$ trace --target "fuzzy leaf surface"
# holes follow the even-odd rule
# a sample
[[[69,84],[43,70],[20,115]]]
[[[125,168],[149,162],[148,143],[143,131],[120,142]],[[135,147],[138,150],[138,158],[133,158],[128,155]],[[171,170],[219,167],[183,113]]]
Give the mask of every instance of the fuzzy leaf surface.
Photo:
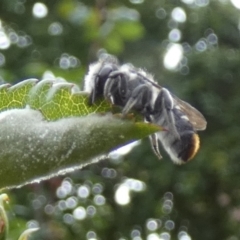
[[[13,187],[50,177],[77,169],[106,157],[109,152],[124,145],[133,141],[138,140],[160,130],[159,126],[156,126],[142,122],[137,122],[120,118],[109,113],[112,109],[111,105],[105,101],[100,102],[92,106],[88,105],[88,95],[80,91],[76,85],[64,81],[46,80],[39,82],[35,79],[30,79],[11,87],[3,84],[0,88],[0,159],[0,188]]]

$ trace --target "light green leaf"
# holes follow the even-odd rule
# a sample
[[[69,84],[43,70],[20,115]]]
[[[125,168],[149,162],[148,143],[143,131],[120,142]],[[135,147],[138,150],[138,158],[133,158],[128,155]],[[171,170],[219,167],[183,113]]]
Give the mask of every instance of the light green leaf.
[[[0,88],[0,107],[3,110],[0,115],[0,188],[12,187],[35,181],[53,176],[77,169],[106,157],[109,152],[126,144],[144,137],[161,130],[159,126],[155,126],[147,123],[124,119],[111,114],[112,108],[108,102],[104,101],[98,103],[92,106],[88,106],[88,95],[80,91],[76,85],[60,80],[45,80],[37,83],[37,79],[30,79],[11,87],[5,85]]]
[[[24,81],[11,87],[9,86],[11,85],[5,84],[0,86],[0,109],[1,111],[7,109],[18,108],[22,108],[26,106],[29,91],[33,88],[37,81],[36,79],[30,79],[25,81]]]
[[[17,84],[13,86],[6,84],[0,86],[0,111],[4,110],[16,108],[24,108],[27,106],[34,109],[40,110],[44,117],[48,120],[54,120],[65,117],[76,116],[84,116],[90,113],[112,111],[112,106],[108,102],[102,101],[94,105],[90,106],[88,104],[88,94],[79,90],[78,86],[72,83],[69,83],[63,80],[59,80],[55,79],[38,81],[37,79],[28,79]]]

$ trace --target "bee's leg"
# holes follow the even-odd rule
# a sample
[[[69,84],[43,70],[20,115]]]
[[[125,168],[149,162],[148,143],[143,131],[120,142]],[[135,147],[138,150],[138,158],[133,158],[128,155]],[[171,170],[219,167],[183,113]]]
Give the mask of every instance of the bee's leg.
[[[162,159],[162,156],[159,150],[159,146],[157,136],[156,134],[153,134],[149,136],[151,146],[154,153],[158,158],[158,159]]]
[[[145,115],[148,108],[150,108],[151,97],[152,95],[151,90],[148,85],[143,84],[141,85],[140,85],[134,89],[130,97],[127,102],[122,111],[122,114],[125,115],[131,110],[133,109],[136,110]]]
[[[174,107],[174,100],[172,96],[168,90],[164,88],[163,87],[157,98],[154,105],[154,109],[155,113],[158,113],[159,111],[163,113],[165,119],[168,125],[168,130],[178,139],[180,139],[180,136],[176,128],[176,125],[174,113],[173,111]]]
[[[114,99],[115,94],[118,90],[118,86],[117,82],[115,78],[108,78],[108,80],[106,82],[104,89],[104,97],[109,100],[110,100],[112,104],[115,104]]]
[[[117,105],[120,106],[124,107],[125,103],[126,96],[128,93],[129,92],[128,87],[128,81],[127,76],[123,73],[119,71],[115,71],[111,73],[105,85],[104,90],[104,94],[105,98],[109,99],[110,98],[112,103]]]
[[[99,81],[99,77],[97,75],[94,79],[94,86],[95,86],[92,90],[90,94],[89,101],[89,105],[90,105],[94,104],[96,100],[97,90],[97,86]]]

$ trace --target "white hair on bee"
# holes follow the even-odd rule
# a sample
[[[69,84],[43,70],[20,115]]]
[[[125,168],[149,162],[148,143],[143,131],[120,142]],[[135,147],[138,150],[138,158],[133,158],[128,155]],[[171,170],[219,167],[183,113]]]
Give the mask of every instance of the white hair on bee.
[[[151,145],[155,154],[161,159],[161,155],[158,146],[158,141],[160,142],[174,163],[181,164],[186,162],[193,158],[199,149],[200,141],[196,131],[205,130],[207,122],[201,113],[189,104],[178,98],[165,88],[161,87],[154,79],[154,76],[143,69],[134,67],[131,63],[120,65],[115,57],[108,55],[103,59],[101,59],[96,63],[90,65],[89,71],[85,78],[85,91],[90,92],[90,104],[92,104],[100,97],[104,97],[113,104],[122,107],[122,114],[124,116],[133,110],[141,114],[145,121],[161,126],[164,130],[150,136]]]
[[[118,65],[118,60],[114,56],[107,54],[102,54],[98,61],[89,65],[89,70],[87,74],[84,79],[84,91],[91,93],[96,86],[96,84],[95,80],[98,76],[103,67],[110,65]]]
[[[89,94],[92,91],[95,86],[94,79],[97,75],[101,68],[102,68],[103,62],[98,62],[90,64],[88,74],[85,76],[84,81],[84,91],[88,92]]]

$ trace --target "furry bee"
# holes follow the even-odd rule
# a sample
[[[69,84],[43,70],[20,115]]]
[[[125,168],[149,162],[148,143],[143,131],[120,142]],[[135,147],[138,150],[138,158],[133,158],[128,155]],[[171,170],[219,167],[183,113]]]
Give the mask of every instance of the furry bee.
[[[198,150],[200,145],[199,137],[195,131],[205,130],[207,123],[203,115],[196,109],[186,102],[182,101],[171,93],[165,88],[161,87],[154,79],[152,75],[141,69],[136,68],[130,64],[126,64],[120,65],[115,57],[111,55],[107,55],[97,62],[90,65],[89,71],[84,80],[85,85],[84,90],[90,93],[89,102],[92,105],[99,97],[103,97],[107,99],[113,104],[122,107],[122,114],[125,115],[132,110],[136,111],[143,115],[145,121],[153,123],[162,127],[167,130],[156,133],[150,136],[150,142],[153,150],[158,158],[162,158],[159,148],[159,141],[170,157],[175,163],[180,164],[185,163],[194,157]]]

